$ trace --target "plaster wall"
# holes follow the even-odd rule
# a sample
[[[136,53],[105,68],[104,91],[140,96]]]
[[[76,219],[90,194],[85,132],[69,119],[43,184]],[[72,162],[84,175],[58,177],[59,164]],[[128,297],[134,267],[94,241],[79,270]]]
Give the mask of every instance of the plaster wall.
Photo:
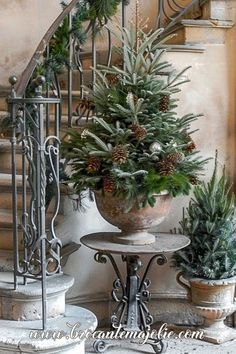
[[[8,77],[13,74],[19,76],[25,68],[29,60],[32,56],[38,44],[52,23],[57,17],[61,10],[60,0],[0,0],[1,15],[0,20],[0,31],[1,35],[0,42],[0,86],[9,86],[8,81]]]

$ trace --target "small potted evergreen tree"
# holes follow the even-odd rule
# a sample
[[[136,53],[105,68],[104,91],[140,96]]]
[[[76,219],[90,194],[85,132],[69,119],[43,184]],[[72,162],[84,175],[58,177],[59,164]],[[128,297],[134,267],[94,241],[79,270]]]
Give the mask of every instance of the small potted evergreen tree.
[[[177,276],[177,281],[187,290],[189,298],[196,312],[204,317],[204,340],[215,343],[219,343],[236,338],[236,331],[229,328],[223,322],[227,316],[231,314],[235,311],[236,307],[234,300],[236,277],[236,249],[235,226],[235,214],[234,195],[230,191],[224,171],[221,177],[217,177],[217,156],[215,162],[215,169],[209,183],[204,183],[194,188],[194,198],[190,201],[186,216],[184,216],[181,222],[180,233],[188,235],[191,241],[190,245],[184,249],[176,252],[173,256],[173,264],[177,269],[181,271]]]
[[[123,60],[123,68],[116,66],[109,67],[101,66],[99,70],[95,70],[97,79],[89,98],[95,108],[95,115],[92,121],[81,131],[74,129],[70,130],[63,146],[64,157],[71,161],[72,169],[71,181],[74,185],[75,190],[78,194],[88,188],[94,192],[98,208],[102,216],[112,224],[117,226],[123,231],[118,238],[119,242],[130,244],[145,244],[155,242],[155,237],[145,231],[160,223],[169,211],[171,198],[181,194],[188,194],[192,185],[198,183],[198,177],[206,161],[197,156],[196,146],[191,137],[190,124],[199,117],[190,113],[179,119],[175,110],[177,101],[172,95],[180,91],[179,85],[187,80],[182,75],[185,70],[175,75],[168,76],[167,72],[173,72],[172,65],[162,59],[164,52],[156,42],[162,30],[158,30],[150,34],[145,34],[140,28],[138,31],[121,29],[122,48],[117,48]]]

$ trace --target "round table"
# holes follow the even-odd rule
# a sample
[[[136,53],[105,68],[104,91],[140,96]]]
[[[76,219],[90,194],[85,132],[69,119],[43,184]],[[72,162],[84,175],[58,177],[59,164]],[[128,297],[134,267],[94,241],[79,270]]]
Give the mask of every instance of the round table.
[[[115,242],[116,236],[120,233],[109,232],[88,234],[81,238],[81,242],[87,247],[96,251],[94,258],[98,263],[106,263],[109,258],[116,274],[116,279],[113,284],[112,295],[113,300],[118,303],[111,317],[111,324],[114,329],[120,328],[124,331],[129,332],[137,331],[138,332],[142,331],[146,332],[150,330],[150,327],[153,322],[153,318],[148,309],[147,304],[150,299],[151,295],[148,289],[151,283],[148,277],[149,272],[155,260],[158,265],[163,265],[168,262],[165,253],[177,251],[189,245],[190,241],[188,237],[179,234],[155,233],[155,243],[144,245],[128,245]],[[113,255],[121,255],[122,259],[126,264],[126,277],[124,280]],[[163,341],[159,338],[154,340],[149,340],[149,344],[153,347],[155,353],[162,353],[164,346]],[[103,340],[97,340],[94,345],[95,352],[104,352],[109,345]],[[139,276],[139,271],[143,264],[141,258],[142,255],[151,256],[142,277]]]

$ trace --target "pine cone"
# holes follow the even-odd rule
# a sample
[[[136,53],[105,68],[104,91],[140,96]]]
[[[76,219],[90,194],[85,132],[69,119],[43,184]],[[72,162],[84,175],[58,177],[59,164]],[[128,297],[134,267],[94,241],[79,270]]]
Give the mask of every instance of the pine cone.
[[[189,182],[193,185],[198,185],[200,182],[199,178],[196,176],[188,176]]]
[[[135,104],[138,100],[139,99],[137,95],[133,95],[134,100]]]
[[[120,80],[118,75],[111,74],[107,74],[106,77],[107,80],[110,85],[114,85],[118,83],[119,83]]]
[[[100,158],[95,156],[91,156],[88,160],[87,172],[91,174],[95,173],[99,171],[101,166],[101,162]]]
[[[165,113],[168,112],[170,103],[170,99],[168,95],[163,95],[160,100],[159,105],[159,110]]]
[[[173,174],[175,170],[175,168],[173,164],[173,163],[165,159],[166,160],[163,160],[157,163],[157,167],[158,171],[161,176],[169,176]]]
[[[116,145],[118,146],[114,147],[112,154],[112,161],[115,163],[120,165],[127,162],[128,158],[128,153],[125,148],[121,145]]]
[[[187,143],[186,150],[188,153],[192,153],[196,148],[196,145],[190,136],[189,137],[189,142]]]
[[[103,178],[103,188],[104,192],[108,193],[112,193],[115,189],[115,183],[111,176],[106,176],[104,177]]]
[[[184,154],[179,152],[175,152],[177,153],[171,153],[167,155],[166,159],[170,162],[174,164],[178,163],[182,161],[184,157]]]
[[[136,139],[140,141],[144,139],[147,135],[147,131],[146,131],[145,127],[142,126],[138,124],[132,124],[131,129],[134,134]]]

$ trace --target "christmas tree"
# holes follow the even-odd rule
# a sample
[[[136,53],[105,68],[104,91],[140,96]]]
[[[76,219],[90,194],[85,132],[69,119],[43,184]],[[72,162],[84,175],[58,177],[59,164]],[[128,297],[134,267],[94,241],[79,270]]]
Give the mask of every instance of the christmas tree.
[[[187,215],[180,223],[181,227],[180,232],[189,236],[191,241],[190,245],[183,250],[176,252],[173,257],[173,265],[179,269],[188,277],[196,277],[208,279],[222,279],[231,277],[236,275],[236,242],[235,235],[234,206],[234,195],[230,194],[225,175],[225,170],[220,178],[217,175],[217,159],[216,157],[214,173],[209,183],[204,183],[200,186],[196,186],[194,190],[194,197],[191,201],[187,210]]]
[[[157,40],[163,30],[158,29],[151,34],[145,34],[141,28],[128,30],[124,28],[121,32],[122,47],[117,49],[123,59],[123,66],[100,66],[96,71],[97,80],[89,98],[94,108],[94,119],[81,131],[74,129],[69,131],[63,145],[63,153],[72,166],[72,173],[71,180],[74,184],[75,191],[79,193],[87,188],[125,197],[132,205],[138,201],[141,208],[148,204],[153,206],[155,202],[155,195],[167,190],[172,197],[181,194],[188,194],[192,184],[198,183],[200,174],[206,161],[197,156],[196,146],[191,137],[190,124],[199,117],[193,114],[188,114],[179,118],[176,113],[177,99],[172,96],[180,91],[179,86],[188,80],[181,78],[186,69],[175,75],[167,75],[166,71],[173,72],[171,64],[163,60],[164,51]]]

